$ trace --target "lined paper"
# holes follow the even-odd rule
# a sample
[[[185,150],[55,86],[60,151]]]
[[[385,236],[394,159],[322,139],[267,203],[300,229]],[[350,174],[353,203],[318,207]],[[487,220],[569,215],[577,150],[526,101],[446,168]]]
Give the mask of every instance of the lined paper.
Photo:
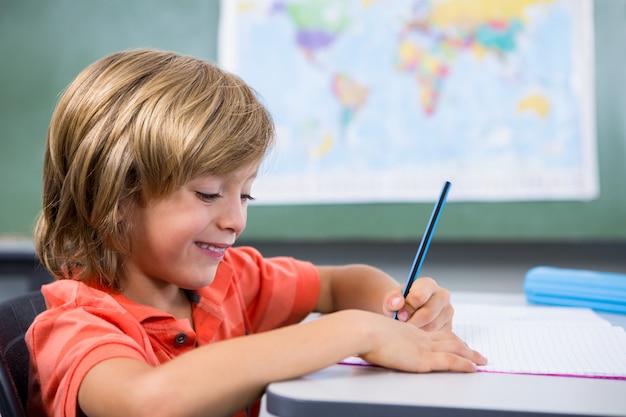
[[[483,372],[517,373],[605,378],[626,379],[626,333],[622,327],[613,326],[590,309],[557,307],[521,306],[503,306],[460,304],[455,306],[455,318],[453,322],[453,331],[473,348],[488,358],[489,364],[478,369]]]
[[[557,307],[521,306],[505,306],[458,304],[455,307],[455,318],[453,322],[453,331],[471,347],[488,358],[488,365],[479,367],[479,372],[513,373],[619,379],[626,379],[626,333],[622,327],[613,326],[590,309]],[[350,364],[368,364],[359,358],[352,357],[340,362]]]
[[[454,304],[455,312],[453,323],[457,323],[468,322],[472,323],[481,322],[513,322],[536,323],[546,324],[547,323],[557,323],[561,325],[574,324],[576,325],[587,324],[595,326],[611,326],[610,322],[597,315],[593,310],[586,308],[564,307],[552,307],[529,305],[530,306],[491,305],[460,303]]]

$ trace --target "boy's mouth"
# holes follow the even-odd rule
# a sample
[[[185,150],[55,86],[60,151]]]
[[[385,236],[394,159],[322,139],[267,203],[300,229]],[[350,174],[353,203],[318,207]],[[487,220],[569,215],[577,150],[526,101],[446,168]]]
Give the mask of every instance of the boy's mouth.
[[[203,249],[209,250],[215,252],[220,252],[222,253],[226,251],[227,247],[220,247],[206,243],[198,242],[197,245],[198,246]]]

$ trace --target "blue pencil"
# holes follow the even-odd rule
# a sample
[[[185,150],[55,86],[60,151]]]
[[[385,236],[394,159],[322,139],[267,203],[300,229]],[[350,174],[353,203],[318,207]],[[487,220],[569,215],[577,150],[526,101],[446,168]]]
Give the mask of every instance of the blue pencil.
[[[440,196],[434,208],[424,233],[417,251],[409,274],[403,290],[403,295],[405,299],[408,295],[413,283],[418,276],[423,263],[431,243],[437,224],[446,201],[447,196],[451,183],[447,180],[443,186]],[[398,313],[397,310],[392,318],[397,319]]]

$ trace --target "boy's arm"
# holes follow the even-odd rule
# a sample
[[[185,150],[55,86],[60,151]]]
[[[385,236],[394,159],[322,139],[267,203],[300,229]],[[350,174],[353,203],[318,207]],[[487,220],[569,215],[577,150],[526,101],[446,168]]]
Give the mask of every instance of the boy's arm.
[[[333,364],[350,355],[360,355],[370,362],[391,368],[414,372],[427,372],[437,370],[471,372],[485,360],[450,332],[426,332],[411,325],[376,314],[355,310],[346,310],[301,324],[206,345],[182,355],[158,367],[152,367],[136,360],[120,358],[103,361],[89,371],[80,385],[78,401],[83,412],[91,417],[120,416],[161,416],[230,415],[258,398],[268,383],[304,375]]]
[[[400,311],[397,317],[402,321],[407,321],[425,330],[450,330],[454,311],[450,301],[449,291],[441,287],[432,278],[420,278],[415,281],[405,301],[402,295],[402,286],[386,273],[379,269],[371,266],[359,264],[341,266],[317,266],[320,277],[320,293],[316,307],[316,312],[327,313],[347,309],[360,309],[378,313],[391,317],[396,310]]]

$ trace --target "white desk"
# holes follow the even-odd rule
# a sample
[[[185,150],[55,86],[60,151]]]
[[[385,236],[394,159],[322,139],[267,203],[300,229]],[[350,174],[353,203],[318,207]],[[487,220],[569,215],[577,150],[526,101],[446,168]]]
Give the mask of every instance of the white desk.
[[[599,379],[487,373],[462,374],[452,373],[408,374],[375,367],[365,367],[345,365],[336,365],[299,379],[272,384],[267,388],[266,401],[268,412],[272,415],[284,417],[414,416],[554,416],[561,415],[626,416],[626,381]],[[473,301],[480,302],[515,304],[525,304],[523,295],[477,294],[454,294],[453,303]],[[624,326],[626,315],[601,314],[614,324]]]

